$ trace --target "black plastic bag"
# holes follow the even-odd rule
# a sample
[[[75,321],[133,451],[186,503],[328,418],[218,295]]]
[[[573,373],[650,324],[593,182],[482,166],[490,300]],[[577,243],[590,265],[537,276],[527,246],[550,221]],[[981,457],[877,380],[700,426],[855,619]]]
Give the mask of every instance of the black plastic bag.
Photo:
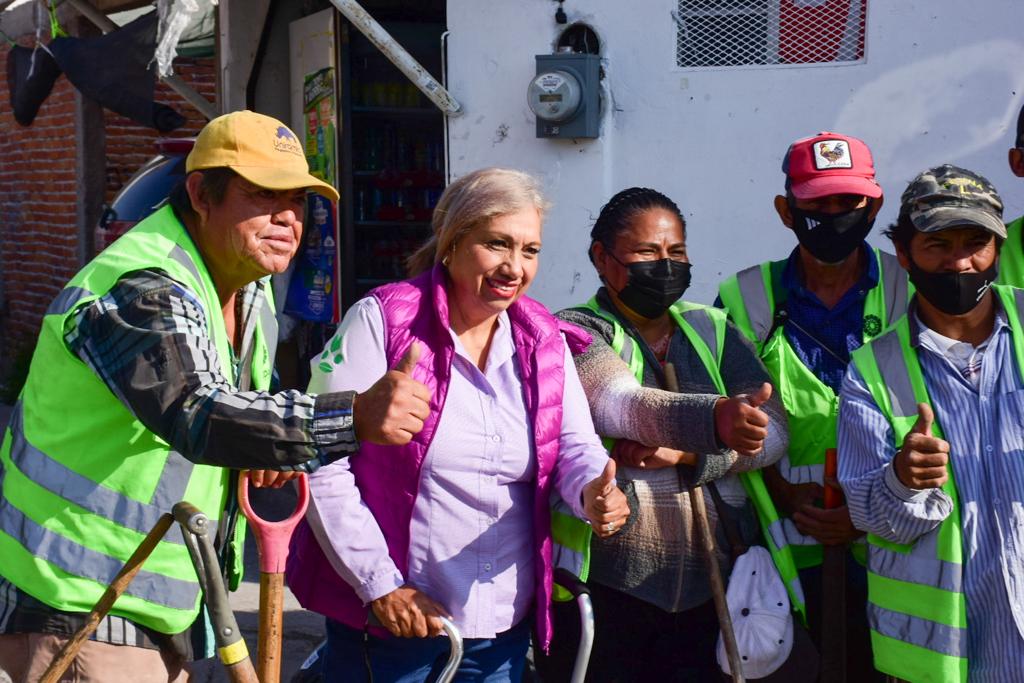
[[[23,126],[31,125],[42,104],[50,94],[56,80],[61,75],[61,69],[45,47],[32,48],[14,45],[7,57],[7,80],[11,107],[16,121]]]
[[[79,91],[104,107],[163,133],[171,131],[185,123],[184,117],[170,107],[153,101],[156,65],[152,60],[156,43],[157,12],[150,12],[115,31],[93,38],[55,37],[49,46],[57,63]]]

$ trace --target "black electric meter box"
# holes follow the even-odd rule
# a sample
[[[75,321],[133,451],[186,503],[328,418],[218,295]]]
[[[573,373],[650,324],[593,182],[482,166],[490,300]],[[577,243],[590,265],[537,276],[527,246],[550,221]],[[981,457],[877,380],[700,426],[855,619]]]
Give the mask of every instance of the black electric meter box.
[[[600,68],[600,56],[592,54],[568,53],[536,56],[536,76],[531,82],[528,89],[528,104],[536,116],[536,137],[541,138],[597,138],[599,134],[600,97],[599,92]]]

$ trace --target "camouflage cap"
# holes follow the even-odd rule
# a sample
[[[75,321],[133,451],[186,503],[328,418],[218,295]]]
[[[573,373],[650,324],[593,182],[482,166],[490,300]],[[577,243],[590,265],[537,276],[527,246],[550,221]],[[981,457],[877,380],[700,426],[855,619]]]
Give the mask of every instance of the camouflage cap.
[[[915,228],[921,232],[933,232],[968,225],[980,227],[1004,239],[1008,235],[1002,219],[1003,203],[994,186],[984,176],[947,163],[924,171],[913,180],[901,196],[901,213],[908,215]]]

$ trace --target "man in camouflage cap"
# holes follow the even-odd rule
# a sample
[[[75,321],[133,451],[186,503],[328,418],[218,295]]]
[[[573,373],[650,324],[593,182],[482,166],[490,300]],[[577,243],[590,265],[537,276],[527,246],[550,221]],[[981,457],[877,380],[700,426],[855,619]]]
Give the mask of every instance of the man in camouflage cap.
[[[924,171],[915,178],[901,196],[901,216],[906,212],[918,232],[936,232],[963,225],[974,225],[988,230],[1004,241],[1007,236],[1006,226],[1002,222],[1003,203],[995,187],[984,177],[971,171],[950,164],[946,164]]]
[[[983,176],[950,164],[923,171],[903,193],[898,221],[888,232],[916,290],[906,317],[854,353],[841,392],[839,423],[839,474],[854,525],[868,532],[869,617],[876,669],[904,680],[987,681],[1017,680],[1024,669],[1024,589],[1018,568],[1024,565],[1024,463],[1024,337],[1024,292],[995,283],[1000,249],[1007,236],[999,194]]]

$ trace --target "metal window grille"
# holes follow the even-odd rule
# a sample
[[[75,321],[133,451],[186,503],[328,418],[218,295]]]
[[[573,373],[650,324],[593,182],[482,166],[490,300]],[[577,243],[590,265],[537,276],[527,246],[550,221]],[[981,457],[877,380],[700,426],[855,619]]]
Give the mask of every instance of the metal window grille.
[[[855,62],[863,59],[865,48],[865,21],[867,0],[678,0],[676,61],[678,67],[715,67]]]

